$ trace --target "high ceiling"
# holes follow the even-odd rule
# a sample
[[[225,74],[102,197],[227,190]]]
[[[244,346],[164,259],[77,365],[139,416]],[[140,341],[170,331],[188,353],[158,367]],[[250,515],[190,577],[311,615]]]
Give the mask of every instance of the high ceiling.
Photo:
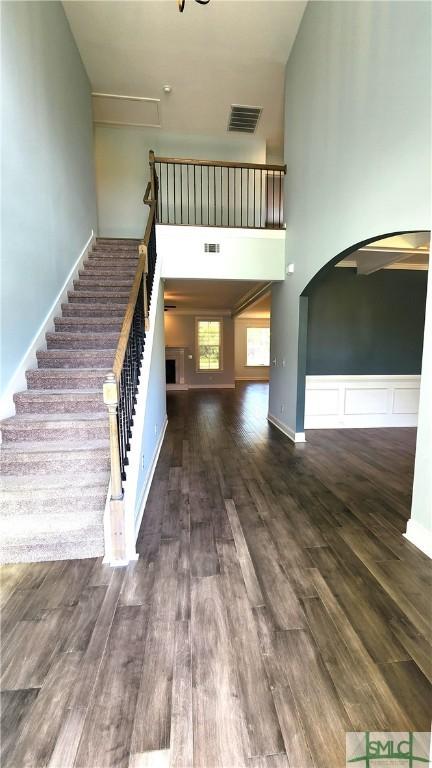
[[[264,107],[255,136],[265,140],[272,156],[281,155],[283,140],[283,100],[284,70],[306,3],[292,0],[213,0],[206,6],[187,0],[184,12],[179,14],[176,0],[108,0],[92,1],[70,0],[63,4],[94,92],[143,97],[162,100],[157,106],[162,130],[176,133],[226,136],[230,104],[238,104]],[[127,101],[116,108],[123,109],[126,123],[128,106]],[[173,91],[167,95],[163,91],[163,85],[170,85]]]

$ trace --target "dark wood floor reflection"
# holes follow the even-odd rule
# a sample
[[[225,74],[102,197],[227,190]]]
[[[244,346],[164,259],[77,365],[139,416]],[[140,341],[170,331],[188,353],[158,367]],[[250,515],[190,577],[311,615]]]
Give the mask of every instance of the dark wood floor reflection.
[[[409,513],[416,431],[406,429],[313,431],[305,445],[294,445],[266,421],[267,385],[247,384],[232,390],[169,393],[169,426],[139,535],[140,560],[126,568],[113,570],[94,560],[2,567],[2,767],[99,768],[110,766],[199,768],[341,768],[345,765],[345,732],[355,730],[429,730],[431,706],[431,562],[402,537]]]

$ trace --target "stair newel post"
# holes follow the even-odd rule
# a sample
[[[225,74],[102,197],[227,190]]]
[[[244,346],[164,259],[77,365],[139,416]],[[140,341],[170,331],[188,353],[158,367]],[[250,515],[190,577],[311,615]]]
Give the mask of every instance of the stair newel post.
[[[120,448],[117,416],[119,400],[118,384],[114,372],[109,372],[103,387],[103,394],[104,402],[108,409],[110,449],[111,479],[111,492],[110,507],[112,554],[114,560],[124,561],[126,557],[125,524],[125,517],[120,458]]]
[[[149,315],[148,298],[147,285],[148,263],[148,247],[143,243],[139,245],[139,250],[140,260],[144,257],[144,265],[142,277],[143,285],[143,302],[144,324],[144,329],[147,333],[149,329]]]

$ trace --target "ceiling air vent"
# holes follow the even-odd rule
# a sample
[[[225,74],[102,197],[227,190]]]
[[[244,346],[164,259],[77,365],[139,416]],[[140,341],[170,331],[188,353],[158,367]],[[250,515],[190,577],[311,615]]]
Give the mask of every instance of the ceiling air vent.
[[[204,245],[204,249],[205,253],[219,253],[220,251],[220,244],[218,243],[205,243]]]
[[[260,116],[262,111],[262,107],[257,107],[241,105],[231,105],[231,112],[228,127],[228,131],[235,131],[249,133],[254,133]]]

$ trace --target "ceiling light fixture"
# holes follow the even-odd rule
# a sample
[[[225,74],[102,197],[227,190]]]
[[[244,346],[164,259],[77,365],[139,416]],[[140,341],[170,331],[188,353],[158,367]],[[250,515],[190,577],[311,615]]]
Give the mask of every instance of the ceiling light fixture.
[[[178,4],[179,10],[181,13],[184,11],[185,4],[185,0],[177,0]],[[198,4],[205,5],[209,3],[211,1],[209,0],[195,0]]]

